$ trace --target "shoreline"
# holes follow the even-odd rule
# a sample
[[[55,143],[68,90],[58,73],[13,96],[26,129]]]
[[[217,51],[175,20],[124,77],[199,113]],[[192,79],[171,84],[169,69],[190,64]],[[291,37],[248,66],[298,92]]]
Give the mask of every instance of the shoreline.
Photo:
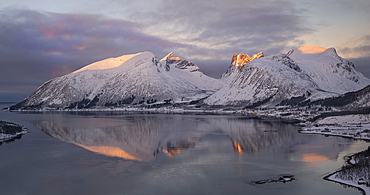
[[[28,112],[33,113],[51,112],[49,113],[58,112],[114,112],[137,113],[164,114],[205,114],[228,115],[239,114],[243,116],[250,116],[254,118],[267,119],[282,119],[288,121],[293,121],[293,123],[304,122],[311,120],[315,117],[325,112],[308,111],[297,108],[289,108],[285,107],[276,109],[244,109],[239,107],[218,108],[207,108],[185,107],[181,107],[165,106],[157,108],[135,107],[108,108],[65,109],[50,109],[46,108],[40,109],[33,109],[27,110],[23,109],[15,110],[11,110],[8,108],[3,108],[3,111],[16,112]]]
[[[362,140],[366,141],[370,141],[370,114],[350,114],[352,115],[333,116],[327,117],[323,119],[320,119],[314,122],[307,122],[303,123],[303,126],[299,132],[303,134],[319,134],[327,136],[337,136]]]
[[[356,183],[347,182],[349,181],[345,182],[347,181],[331,178],[331,177],[335,177],[335,175],[340,171],[335,171],[337,172],[331,173],[323,178],[323,179],[327,181],[332,182],[349,187],[359,190],[362,194],[367,195],[369,195],[370,193],[370,189],[366,190],[360,186],[355,184]]]
[[[338,170],[334,172],[327,175],[323,178],[324,180],[336,183],[349,187],[354,188],[362,192],[362,194],[367,195],[369,195],[370,193],[370,187],[367,187],[359,184],[352,181],[344,180],[337,178],[336,179],[336,175],[340,173],[341,170]],[[353,154],[347,157],[349,158],[346,160],[346,164],[350,164],[353,165],[353,163],[351,162],[353,158],[356,154]]]

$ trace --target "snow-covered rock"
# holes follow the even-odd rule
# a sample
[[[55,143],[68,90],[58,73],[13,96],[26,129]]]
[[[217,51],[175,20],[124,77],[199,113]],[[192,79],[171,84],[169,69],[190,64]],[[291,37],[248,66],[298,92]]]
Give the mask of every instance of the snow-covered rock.
[[[238,54],[238,56],[235,52],[233,57],[231,64],[235,66],[243,66],[249,62],[255,59],[257,59],[263,57],[263,53],[261,51],[260,53],[252,55],[252,57],[251,57],[247,54]]]
[[[20,125],[10,122],[4,121],[0,121],[0,146],[2,142],[6,142],[11,141],[16,139],[20,139],[24,134],[28,133],[28,129]]]
[[[257,54],[253,54],[251,58],[248,54],[236,54],[235,52],[232,58],[231,64],[228,69],[221,77],[223,79],[230,77],[230,76],[234,74],[232,73],[239,72],[241,68],[252,60],[260,58],[264,56],[262,52],[261,52]],[[228,80],[230,80],[229,78]]]
[[[173,57],[171,53],[160,61],[150,52],[143,52],[141,53],[121,56],[116,58],[111,58],[90,64],[72,73],[50,80],[44,84],[23,101],[10,108],[14,109],[51,108],[83,108],[113,106],[119,106],[127,104],[145,104],[177,102],[187,102],[200,99],[208,96],[221,87],[221,84],[219,80],[204,75],[196,65],[192,62]]]

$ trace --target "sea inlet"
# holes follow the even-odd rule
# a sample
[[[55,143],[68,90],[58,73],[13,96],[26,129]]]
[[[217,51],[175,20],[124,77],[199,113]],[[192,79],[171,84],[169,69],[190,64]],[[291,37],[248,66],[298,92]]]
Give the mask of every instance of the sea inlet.
[[[0,186],[1,194],[168,194],[252,194],[265,195],[277,194],[292,195],[363,194],[359,190],[322,179],[327,175],[334,172],[344,165],[348,156],[366,150],[370,143],[363,141],[339,137],[300,134],[296,125],[275,119],[264,120],[234,115],[156,114],[111,112],[0,112],[0,119],[25,126],[29,132],[20,139],[0,145]]]

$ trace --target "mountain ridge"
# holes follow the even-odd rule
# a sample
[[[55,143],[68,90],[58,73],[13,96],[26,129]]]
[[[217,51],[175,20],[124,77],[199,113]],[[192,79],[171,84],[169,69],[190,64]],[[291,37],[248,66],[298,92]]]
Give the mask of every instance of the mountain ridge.
[[[370,80],[357,71],[353,63],[340,57],[334,48],[324,48],[309,45],[290,50],[287,54],[281,54],[266,56],[261,52],[250,56],[246,54],[238,54],[234,53],[228,70],[218,79],[211,78],[204,74],[198,66],[192,62],[174,56],[171,52],[159,61],[153,53],[147,51],[134,54],[123,55],[115,58],[110,58],[95,62],[71,73],[46,82],[23,101],[11,107],[12,110],[23,109],[72,109],[114,107],[119,107],[131,105],[138,106],[183,105],[202,104],[212,106],[226,106],[250,108],[255,107],[294,106],[301,105],[305,102],[313,102],[338,96],[343,94],[360,90],[369,85]]]

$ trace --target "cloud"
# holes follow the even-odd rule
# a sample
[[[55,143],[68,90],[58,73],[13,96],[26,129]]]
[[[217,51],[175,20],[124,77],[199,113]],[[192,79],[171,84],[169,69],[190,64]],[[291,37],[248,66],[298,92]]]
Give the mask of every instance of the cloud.
[[[354,1],[340,0],[336,0],[334,1],[329,3],[333,3],[334,2],[334,5],[339,5],[344,7],[349,10],[360,11],[366,14],[370,13],[368,11],[370,8],[370,2],[367,0],[358,0]]]
[[[140,32],[140,25],[123,20],[108,19],[101,15],[84,15],[68,14],[40,13],[35,11],[23,10],[11,10],[13,11],[3,13],[2,16],[7,15],[6,19],[1,20],[2,29],[1,36],[2,34],[1,47],[10,50],[21,50],[30,54],[37,55],[62,55],[69,57],[82,54],[76,51],[82,51],[99,52],[101,56],[120,54],[131,51],[136,52],[144,47],[149,49],[154,47],[159,48],[164,48],[177,45],[168,41],[144,34]],[[118,53],[117,49],[121,49]]]
[[[223,73],[225,73],[231,63],[231,56],[229,60],[210,59],[208,60],[198,59],[194,59],[193,62],[198,65],[201,69],[203,73],[211,77],[216,78],[220,78]]]
[[[27,10],[2,10],[0,13],[0,64],[1,68],[0,75],[0,81],[3,85],[1,94],[15,92],[14,89],[18,89],[22,95],[25,92],[29,94],[46,81],[55,77],[63,75],[95,61],[111,57],[148,50],[154,52],[164,55],[172,48],[188,47],[187,45],[179,44],[156,37],[144,34],[140,31],[141,25],[135,23],[123,20],[109,19],[101,15],[71,14],[61,14],[42,12]],[[23,88],[17,88],[14,86],[28,86]]]
[[[150,51],[160,58],[171,52],[182,58],[199,63],[199,67],[212,76],[217,77],[228,67],[233,53],[245,53],[252,54],[262,51],[266,54],[285,52],[294,47],[302,44],[300,36],[312,32],[308,22],[301,13],[306,11],[297,9],[295,5],[288,1],[277,1],[267,0],[261,1],[241,0],[223,1],[219,0],[209,1],[156,0],[158,1],[144,1],[130,2],[131,10],[121,1],[114,1],[115,8],[113,13],[118,13],[120,7],[124,7],[125,14],[115,17],[108,17],[102,12],[94,14],[55,13],[6,8],[0,11],[0,64],[1,68],[0,77],[1,84],[7,82],[9,87],[16,86],[27,86],[17,94],[30,93],[43,83],[48,80],[75,70],[93,62],[106,58],[144,51]]]
[[[361,72],[365,76],[368,78],[370,78],[370,55],[369,57],[353,58],[348,60],[354,63],[356,70]]]
[[[351,40],[351,43],[352,47],[348,47],[340,48],[339,51],[342,56],[349,58],[359,58],[370,57],[370,35],[368,35],[364,36],[360,37],[362,38]]]
[[[160,5],[140,14],[134,13],[132,17],[135,21],[145,24],[144,31],[172,41],[197,46],[203,48],[212,49],[225,55],[218,57],[227,60],[234,52],[241,53],[255,53],[261,51],[274,53],[288,50],[304,43],[300,37],[313,31],[309,22],[304,14],[308,11],[296,8],[295,4],[289,1],[278,1],[266,0],[262,1],[242,0],[220,1],[222,0],[206,1],[192,1],[170,0],[164,0],[157,4]],[[185,57],[190,58],[194,58],[195,53],[187,52]],[[211,59],[205,54],[202,59]]]
[[[351,40],[351,44],[347,44],[350,45],[355,45],[352,47],[346,47],[338,49],[338,51],[340,55],[345,57],[349,59],[348,60],[353,62],[355,66],[356,70],[360,71],[362,73],[367,77],[370,78],[370,35],[365,35],[367,36],[363,36],[358,39]]]

